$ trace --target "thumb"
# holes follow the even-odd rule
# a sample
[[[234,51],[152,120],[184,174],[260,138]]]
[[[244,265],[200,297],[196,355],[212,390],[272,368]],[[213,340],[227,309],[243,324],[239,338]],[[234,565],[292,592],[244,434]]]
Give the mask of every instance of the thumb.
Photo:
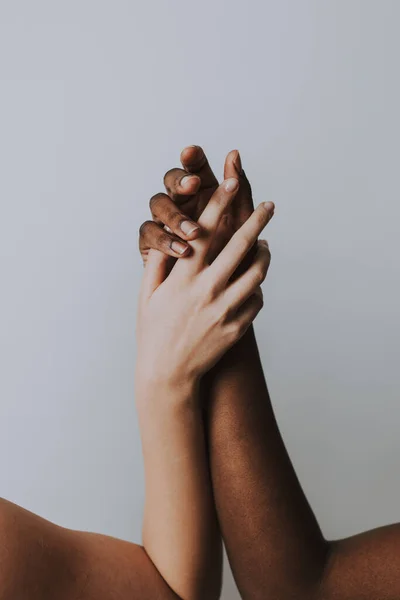
[[[240,180],[240,175],[242,171],[241,160],[240,155],[238,150],[231,150],[228,154],[225,160],[224,169],[224,180],[228,179],[233,177]]]

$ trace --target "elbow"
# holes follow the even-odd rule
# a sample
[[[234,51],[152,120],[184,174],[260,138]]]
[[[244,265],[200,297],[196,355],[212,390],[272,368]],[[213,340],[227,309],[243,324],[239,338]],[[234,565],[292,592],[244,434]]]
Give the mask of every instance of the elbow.
[[[292,600],[294,597],[297,600],[327,600],[332,597],[329,592],[329,583],[328,581],[335,552],[335,544],[328,541],[324,541],[319,553],[315,554],[312,560],[307,562],[296,574],[287,572],[285,577],[283,572],[276,583],[274,589],[264,590],[260,593],[259,588],[254,596],[248,596],[254,600],[263,600],[270,597],[279,600]]]
[[[212,572],[204,573],[200,581],[198,581],[196,585],[189,589],[182,600],[220,600],[222,589],[222,568],[217,572],[216,570]]]
[[[310,596],[304,596],[304,600],[328,600],[331,596],[329,589],[329,584],[330,574],[332,570],[332,564],[335,560],[336,548],[336,543],[331,541],[325,541],[325,550],[322,561],[318,570],[318,578],[314,590],[314,595]]]
[[[188,574],[184,575],[184,571],[182,571],[180,576],[173,586],[175,592],[180,600],[219,600],[222,592],[222,563],[215,563],[205,568],[200,569],[190,575]]]
[[[208,556],[203,556],[200,560],[198,556],[192,562],[186,554],[183,561],[182,555],[177,555],[172,552],[167,554],[163,553],[162,557],[156,552],[149,548],[149,545],[143,544],[142,548],[145,554],[160,578],[169,589],[173,592],[175,600],[219,600],[221,596],[222,586],[222,546],[218,553],[213,551],[209,552]]]
[[[180,600],[219,600],[221,596],[222,590],[222,544],[218,548],[214,546],[214,551],[209,552],[208,559],[192,571],[192,575],[181,582],[182,584],[181,588],[182,592]]]
[[[200,584],[194,585],[182,586],[181,592],[179,596],[178,595],[179,600],[220,600],[222,589],[222,582],[218,582],[204,578]]]
[[[327,600],[331,597],[328,591],[328,580],[332,562],[334,558],[335,546],[334,542],[325,541],[324,549],[318,561],[314,564],[314,568],[311,577],[311,582],[303,588],[297,596],[298,600]],[[287,600],[291,599],[292,595],[287,596]]]

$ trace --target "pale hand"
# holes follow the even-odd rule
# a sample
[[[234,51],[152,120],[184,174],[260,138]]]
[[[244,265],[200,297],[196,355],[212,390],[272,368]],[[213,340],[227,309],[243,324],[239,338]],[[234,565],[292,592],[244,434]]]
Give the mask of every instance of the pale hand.
[[[260,204],[210,265],[208,256],[221,219],[238,190],[238,179],[231,178],[225,181],[217,188],[198,221],[204,233],[202,237],[191,242],[192,252],[185,260],[178,261],[167,277],[167,257],[158,250],[150,250],[148,257],[140,293],[137,324],[137,344],[136,385],[160,384],[176,386],[196,383],[245,332],[261,309],[263,303],[259,288],[267,273],[270,257],[267,242],[260,242],[257,254],[251,266],[234,281],[230,281],[231,276],[246,255],[273,214],[274,204],[267,203]]]

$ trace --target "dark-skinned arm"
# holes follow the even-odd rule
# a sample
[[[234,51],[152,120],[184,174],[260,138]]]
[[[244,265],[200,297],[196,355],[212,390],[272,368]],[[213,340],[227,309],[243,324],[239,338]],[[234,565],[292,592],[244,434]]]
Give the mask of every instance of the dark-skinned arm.
[[[325,540],[300,485],[286,450],[275,419],[260,360],[254,333],[252,328],[208,375],[209,405],[209,432],[210,458],[215,500],[223,537],[236,582],[244,599],[311,600],[398,600],[400,596],[400,525],[390,526],[333,542]]]
[[[270,399],[252,327],[209,373],[204,382],[208,397],[208,432],[211,471],[218,517],[233,573],[242,597],[246,600],[270,599],[279,600],[400,600],[400,525],[391,525],[342,540],[330,541],[325,539],[304,494],[282,440]],[[184,220],[187,215],[195,221],[203,207],[204,195],[217,181],[201,148],[188,146],[181,155],[182,168],[169,171],[164,179],[167,193],[158,205],[153,230],[146,226],[141,231],[141,249],[155,247],[175,256],[168,249],[174,236],[187,246],[185,235],[181,236],[176,224]],[[239,154],[233,150],[226,159],[224,177],[233,176],[234,168],[241,183],[236,214],[230,216],[230,224],[237,228],[252,208],[251,187],[241,167]],[[187,195],[183,195],[180,183],[189,172],[200,178]],[[163,229],[163,224],[169,227],[173,235]],[[199,197],[199,209],[195,207]],[[198,229],[194,235],[202,235]],[[191,250],[185,250],[183,257]]]

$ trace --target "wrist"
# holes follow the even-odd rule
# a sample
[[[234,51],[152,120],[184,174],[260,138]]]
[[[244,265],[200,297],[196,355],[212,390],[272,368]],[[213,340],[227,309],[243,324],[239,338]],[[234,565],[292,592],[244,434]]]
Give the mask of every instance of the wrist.
[[[165,406],[166,408],[184,404],[191,404],[196,402],[198,396],[199,380],[194,377],[161,377],[156,373],[146,374],[137,370],[135,380],[135,400],[137,404],[152,404],[156,403]]]

